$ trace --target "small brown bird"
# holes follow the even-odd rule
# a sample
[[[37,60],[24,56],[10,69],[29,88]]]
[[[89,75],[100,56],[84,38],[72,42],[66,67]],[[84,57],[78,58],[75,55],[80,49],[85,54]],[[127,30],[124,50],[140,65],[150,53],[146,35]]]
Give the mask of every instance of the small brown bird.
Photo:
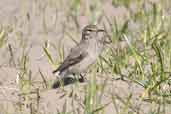
[[[72,48],[68,55],[64,60],[60,66],[55,70],[53,72],[55,75],[61,78],[67,77],[67,76],[71,75],[80,74],[86,71],[90,65],[91,65],[96,62],[96,60],[103,50],[104,49],[104,45],[108,36],[105,30],[104,29],[100,29],[95,25],[89,25],[85,27],[84,28],[82,34],[82,38],[80,42],[76,46]]]

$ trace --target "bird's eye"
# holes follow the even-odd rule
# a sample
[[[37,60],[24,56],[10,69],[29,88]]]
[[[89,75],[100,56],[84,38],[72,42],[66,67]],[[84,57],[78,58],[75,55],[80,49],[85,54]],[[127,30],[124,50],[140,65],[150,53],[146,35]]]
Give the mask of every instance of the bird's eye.
[[[101,29],[99,29],[98,32],[105,32],[105,30]]]
[[[86,30],[89,31],[90,31],[90,32],[94,30],[90,29]]]
[[[93,31],[94,30],[89,29],[85,32],[89,33]]]
[[[94,31],[91,29],[87,29],[85,32],[86,35],[88,35]]]

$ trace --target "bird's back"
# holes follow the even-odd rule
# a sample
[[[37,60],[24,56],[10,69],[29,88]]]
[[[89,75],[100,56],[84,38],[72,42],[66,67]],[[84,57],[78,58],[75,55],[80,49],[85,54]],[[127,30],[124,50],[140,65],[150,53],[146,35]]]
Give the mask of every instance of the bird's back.
[[[88,46],[86,43],[86,42],[81,41],[79,44],[72,48],[70,52],[69,53],[69,54],[64,60],[60,66],[54,71],[52,72],[54,73],[58,73],[56,74],[60,75],[64,72],[65,75],[65,72],[71,72],[67,70],[69,70],[69,66],[70,67],[76,64],[77,64],[85,58],[86,55],[87,57],[87,53],[88,54],[86,50]]]

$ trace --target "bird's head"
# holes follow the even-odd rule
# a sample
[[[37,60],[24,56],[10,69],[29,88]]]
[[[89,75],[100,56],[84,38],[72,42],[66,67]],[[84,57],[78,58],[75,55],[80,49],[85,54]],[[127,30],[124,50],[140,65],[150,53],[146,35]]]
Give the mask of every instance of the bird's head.
[[[100,32],[104,32],[104,30],[100,29],[98,29],[96,25],[88,25],[84,27],[82,34],[82,39],[85,40],[92,39],[96,38],[98,33]]]
[[[101,42],[105,42],[107,34],[105,30],[104,29],[100,29],[95,25],[88,25],[84,27],[82,34],[82,40],[89,40],[94,39]]]

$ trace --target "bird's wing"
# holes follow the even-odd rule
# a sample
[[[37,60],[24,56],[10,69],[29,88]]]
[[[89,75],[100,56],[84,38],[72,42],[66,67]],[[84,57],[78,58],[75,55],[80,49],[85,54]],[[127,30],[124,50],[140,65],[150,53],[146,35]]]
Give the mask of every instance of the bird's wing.
[[[60,72],[62,72],[66,69],[73,65],[78,63],[84,59],[88,54],[88,53],[82,50],[80,46],[76,47],[72,49],[71,49],[70,53],[63,62],[57,69],[52,72],[55,73],[59,71]]]

